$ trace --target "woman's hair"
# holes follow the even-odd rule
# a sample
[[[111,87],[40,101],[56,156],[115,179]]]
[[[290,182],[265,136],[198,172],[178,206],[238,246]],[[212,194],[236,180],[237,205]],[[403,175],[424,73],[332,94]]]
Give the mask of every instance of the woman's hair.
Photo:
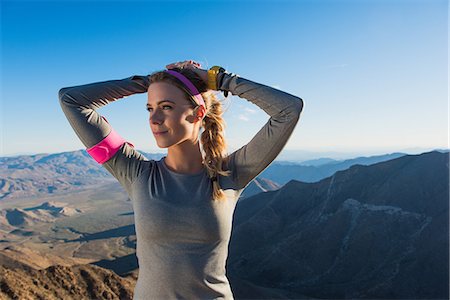
[[[224,136],[225,122],[222,116],[223,112],[221,103],[213,91],[207,89],[207,83],[192,70],[184,68],[173,68],[172,70],[180,73],[189,79],[201,94],[205,102],[206,114],[202,122],[204,130],[201,135],[200,141],[205,155],[203,162],[207,169],[208,175],[213,181],[213,199],[225,200],[225,193],[221,188],[218,179],[218,175],[228,176],[232,173],[228,170],[223,170],[224,162],[228,167],[226,148],[226,142]],[[191,102],[193,108],[198,106],[192,94],[181,81],[169,73],[162,71],[158,71],[149,75],[150,84],[156,82],[167,82],[172,84],[184,91],[187,100]]]

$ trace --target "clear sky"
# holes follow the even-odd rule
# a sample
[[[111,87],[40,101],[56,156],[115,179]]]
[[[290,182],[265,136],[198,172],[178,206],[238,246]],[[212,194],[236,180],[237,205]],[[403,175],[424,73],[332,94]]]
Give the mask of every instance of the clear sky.
[[[448,21],[449,3],[443,0],[403,1],[398,0],[356,1],[322,0],[298,1],[9,1],[1,0],[1,156],[16,154],[52,153],[84,149],[65,117],[58,102],[59,88],[152,73],[172,62],[193,59],[208,67],[220,65],[244,78],[277,88],[303,98],[305,106],[299,122],[285,149],[324,152],[382,153],[415,149],[448,148]],[[120,134],[142,151],[166,152],[157,147],[148,125],[148,113],[145,109],[146,92],[119,100],[99,110]],[[249,141],[270,117],[245,99],[234,96],[225,101],[226,136],[230,150],[237,149]]]

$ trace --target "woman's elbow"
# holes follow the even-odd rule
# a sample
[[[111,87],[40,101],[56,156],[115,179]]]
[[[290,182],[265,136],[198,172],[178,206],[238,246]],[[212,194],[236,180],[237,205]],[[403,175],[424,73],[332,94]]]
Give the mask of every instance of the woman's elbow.
[[[294,96],[296,97],[293,99],[293,103],[290,107],[291,109],[291,113],[297,116],[299,116],[301,113],[303,109],[304,104],[302,99],[299,97]]]
[[[65,97],[66,97],[67,93],[70,89],[69,87],[64,87],[66,88],[61,88],[58,93],[58,97],[61,102]]]
[[[304,105],[303,99],[299,97],[297,97],[296,104],[297,104],[296,106],[298,114],[300,114],[302,112]]]
[[[298,97],[294,97],[293,102],[284,112],[285,112],[285,117],[287,122],[293,121],[296,123],[297,123],[300,117],[301,113],[303,109],[303,101],[302,99]]]
[[[74,100],[68,92],[71,89],[69,88],[61,88],[58,93],[59,102],[62,107],[69,106],[73,105],[75,101]]]

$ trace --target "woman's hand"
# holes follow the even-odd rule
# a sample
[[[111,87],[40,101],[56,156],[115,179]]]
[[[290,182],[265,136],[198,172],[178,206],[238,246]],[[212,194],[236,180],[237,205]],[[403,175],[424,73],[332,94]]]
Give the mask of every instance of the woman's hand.
[[[196,62],[192,60],[188,60],[186,61],[173,63],[166,65],[167,70],[168,69],[177,68],[182,68],[180,69],[186,68],[191,69],[201,77],[208,87],[208,79],[207,70],[201,69],[201,64]]]

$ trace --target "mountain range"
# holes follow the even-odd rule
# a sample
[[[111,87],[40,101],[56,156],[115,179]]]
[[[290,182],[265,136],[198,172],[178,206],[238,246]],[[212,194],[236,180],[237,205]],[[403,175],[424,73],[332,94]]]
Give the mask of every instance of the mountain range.
[[[433,151],[416,155],[405,155],[364,165],[364,158],[359,158],[356,163],[314,182],[305,182],[292,178],[283,184],[265,178],[264,172],[247,187],[249,195],[239,200],[235,210],[227,264],[227,273],[236,299],[443,299],[448,298],[449,266],[449,153]],[[135,253],[136,242],[131,204],[124,191],[112,180],[109,184],[79,186],[77,192],[49,193],[36,199],[4,198],[0,216],[0,275],[0,298],[46,297],[50,292],[67,299],[112,298],[129,299],[138,271]],[[293,167],[333,167],[337,162],[321,161],[309,166],[295,165]],[[82,156],[71,153],[74,159]],[[68,170],[76,170],[75,165]]]
[[[48,154],[25,155],[10,157],[0,157],[0,201],[15,198],[33,197],[38,198],[49,194],[72,193],[84,188],[100,184],[106,180],[116,181],[109,173],[91,158],[85,150]],[[259,175],[256,181],[252,182],[242,195],[243,198],[262,192],[278,189],[291,179],[307,182],[315,182],[332,175],[337,171],[347,169],[354,164],[368,165],[396,158],[405,155],[405,153],[393,153],[391,154],[358,158],[340,161],[328,158],[324,158],[300,162],[293,162],[275,161]],[[165,155],[161,153],[156,154],[141,152],[146,158],[158,160]]]

